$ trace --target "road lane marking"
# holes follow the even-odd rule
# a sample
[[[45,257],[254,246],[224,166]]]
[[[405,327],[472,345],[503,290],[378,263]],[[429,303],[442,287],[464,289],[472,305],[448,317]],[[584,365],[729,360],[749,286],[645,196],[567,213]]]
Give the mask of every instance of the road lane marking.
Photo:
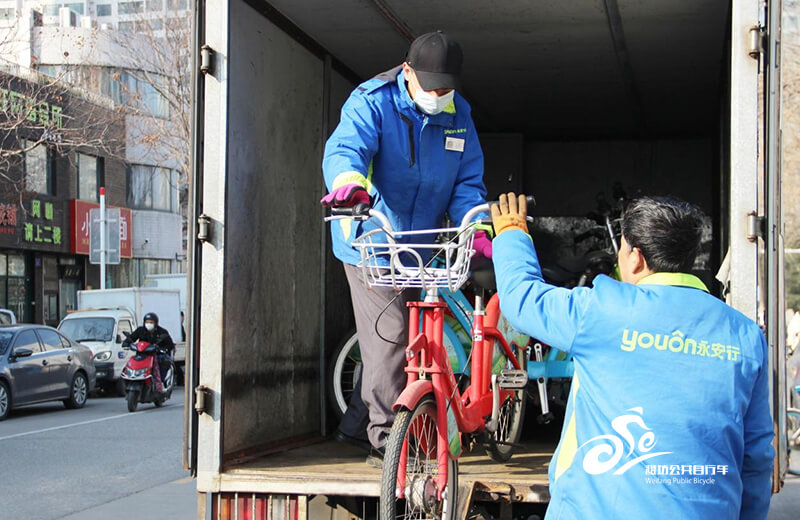
[[[0,441],[41,433],[79,426],[83,425],[90,424],[132,416],[148,412],[150,410],[142,410],[137,412],[122,414],[70,424],[53,427],[10,435],[8,436],[0,437]]]

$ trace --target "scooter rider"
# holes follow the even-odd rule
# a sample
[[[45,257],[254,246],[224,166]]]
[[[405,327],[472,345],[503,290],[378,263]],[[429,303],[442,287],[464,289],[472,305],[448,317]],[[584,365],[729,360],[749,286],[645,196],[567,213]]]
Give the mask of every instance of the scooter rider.
[[[159,319],[156,313],[150,312],[143,317],[143,325],[134,330],[123,342],[123,347],[128,347],[133,343],[139,341],[145,341],[155,345],[168,352],[165,354],[159,353],[158,357],[161,379],[163,381],[169,366],[167,355],[171,358],[174,352],[175,345],[168,331],[158,325]]]
[[[702,213],[689,203],[665,198],[643,198],[633,202],[624,213],[618,262],[623,282],[599,275],[591,288],[580,287],[570,290],[546,284],[525,221],[525,199],[510,194],[491,209],[495,232],[493,259],[502,313],[515,328],[573,356],[575,369],[561,440],[549,468],[551,500],[546,519],[675,518],[760,520],[766,518],[769,507],[774,450],[768,379],[770,370],[768,346],[758,325],[708,292],[702,281],[689,273],[699,249],[703,227]]]
[[[404,63],[363,83],[354,90],[342,109],[340,122],[325,146],[323,173],[329,194],[320,201],[324,206],[352,206],[358,203],[369,203],[388,216],[394,229],[407,231],[440,227],[446,212],[457,223],[468,210],[484,201],[486,193],[483,181],[483,156],[468,102],[457,92],[462,62],[462,51],[458,43],[439,31],[422,35],[411,44]],[[390,288],[367,288],[356,265],[361,261],[360,253],[350,245],[353,239],[376,227],[374,222],[355,223],[349,220],[337,220],[331,226],[333,253],[343,262],[351,294],[363,363],[363,371],[346,413],[336,433],[337,440],[374,446],[368,464],[377,465],[395,416],[392,406],[407,380],[403,371],[408,316],[404,298]],[[474,243],[475,249],[489,257],[491,245],[484,231],[478,231]],[[414,241],[433,241],[436,237],[418,237]],[[364,437],[365,425],[369,444]]]

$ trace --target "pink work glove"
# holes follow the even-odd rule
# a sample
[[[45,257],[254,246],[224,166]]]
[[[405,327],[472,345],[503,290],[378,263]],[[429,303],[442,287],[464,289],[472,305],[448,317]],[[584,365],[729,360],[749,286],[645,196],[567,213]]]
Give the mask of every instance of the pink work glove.
[[[366,190],[360,185],[356,183],[349,183],[333,190],[319,201],[324,207],[350,207],[360,203],[370,204],[370,197]]]
[[[475,257],[484,257],[488,259],[492,259],[492,244],[485,231],[479,230],[474,233],[473,246],[476,252]]]

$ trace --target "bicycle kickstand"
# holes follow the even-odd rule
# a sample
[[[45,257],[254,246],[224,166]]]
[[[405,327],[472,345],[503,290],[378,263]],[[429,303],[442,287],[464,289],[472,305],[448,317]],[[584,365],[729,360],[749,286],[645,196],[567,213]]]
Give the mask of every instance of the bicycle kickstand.
[[[544,376],[541,376],[537,379],[537,383],[540,403],[542,412],[536,420],[541,424],[546,424],[552,421],[553,415],[549,409],[549,400],[547,388],[547,380]],[[534,354],[536,362],[540,363],[544,363],[542,345],[539,341],[534,344]]]

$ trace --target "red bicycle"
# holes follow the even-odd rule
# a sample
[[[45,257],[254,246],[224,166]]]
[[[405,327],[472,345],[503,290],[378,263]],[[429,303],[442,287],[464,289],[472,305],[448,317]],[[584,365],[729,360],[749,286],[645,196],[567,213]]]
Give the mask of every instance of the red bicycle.
[[[333,209],[333,218],[351,218],[363,221],[373,218],[380,224],[352,242],[362,252],[360,265],[365,282],[371,286],[425,289],[425,300],[409,302],[409,343],[406,349],[407,385],[394,405],[397,415],[386,444],[381,481],[380,511],[382,519],[449,519],[454,517],[457,498],[458,460],[465,440],[469,448],[482,444],[493,460],[505,461],[510,458],[521,433],[527,375],[525,364],[527,345],[509,344],[497,327],[500,318],[499,303],[495,294],[484,310],[481,297],[476,297],[472,332],[473,346],[470,354],[468,379],[456,380],[443,341],[443,327],[446,304],[439,296],[438,289],[446,287],[454,292],[467,280],[475,228],[472,219],[489,210],[488,203],[472,208],[464,217],[459,227],[405,232],[394,231],[386,215],[365,205]],[[447,240],[429,244],[413,242],[421,235],[450,236]],[[442,261],[432,268],[430,258],[438,256]]]

